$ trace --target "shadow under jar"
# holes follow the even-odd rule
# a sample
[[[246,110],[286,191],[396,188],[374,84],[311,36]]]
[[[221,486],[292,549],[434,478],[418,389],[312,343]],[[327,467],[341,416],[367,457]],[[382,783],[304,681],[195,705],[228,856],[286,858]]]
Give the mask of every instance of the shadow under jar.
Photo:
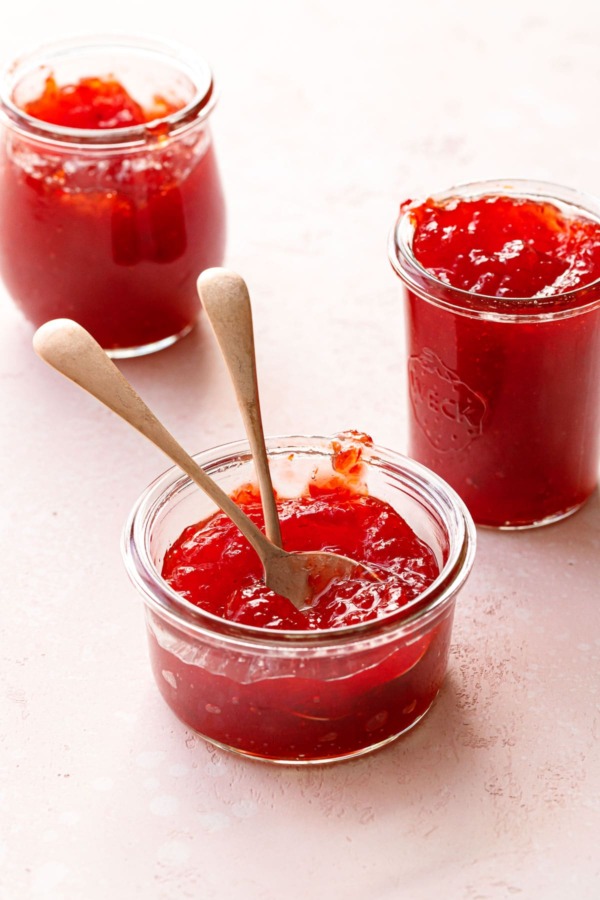
[[[452,286],[452,274],[441,279],[420,262],[414,246],[419,201],[404,204],[390,239],[390,262],[405,286],[409,398],[409,454],[438,473],[461,495],[477,524],[503,528],[529,528],[554,522],[576,511],[595,490],[598,480],[600,409],[600,205],[595,199],[556,185],[526,181],[491,181],[459,186],[425,201],[454,211],[464,202],[502,198],[539,205],[539,217],[550,232],[556,227],[590,232],[562,278],[569,289],[540,289],[534,297],[493,296]],[[475,236],[471,246],[482,261],[482,273],[491,260],[494,276],[502,277],[502,268],[517,254],[529,255],[523,277],[538,277],[538,265],[554,269],[552,253],[536,253],[533,232],[516,241],[514,231],[502,236],[503,222],[498,222],[499,248],[485,258]],[[465,242],[464,258],[469,265],[469,248]],[[593,276],[579,278],[579,267]]]
[[[272,630],[225,620],[197,607],[175,591],[160,577],[165,554],[186,527],[211,515],[215,508],[182,473],[172,468],[151,485],[136,503],[124,532],[123,549],[127,572],[144,600],[151,662],[155,679],[165,701],[184,723],[214,744],[244,755],[283,764],[324,763],[360,755],[386,744],[414,726],[430,708],[445,678],[456,597],[471,568],[475,551],[474,527],[464,504],[444,482],[417,463],[391,451],[373,447],[363,452],[369,494],[389,503],[433,551],[440,571],[436,580],[407,605],[386,616],[356,625],[312,631]],[[275,489],[279,496],[297,496],[311,479],[331,472],[331,442],[324,438],[291,437],[268,440],[268,451]],[[194,458],[229,493],[255,479],[247,443],[228,444],[200,454]]]
[[[68,40],[42,48],[12,63],[2,79],[0,99],[2,126],[0,157],[0,272],[15,302],[35,327],[57,316],[77,320],[114,357],[136,356],[164,348],[191,330],[200,310],[195,281],[202,269],[222,264],[225,241],[225,206],[208,120],[216,99],[209,65],[174,46],[134,38],[100,38]],[[92,84],[91,109],[116,82],[144,115],[145,121],[121,127],[121,121],[131,122],[123,110],[97,128],[58,124],[29,113],[55,103],[62,122],[60,107],[98,79],[106,84]],[[55,94],[55,87],[63,91],[62,99]]]

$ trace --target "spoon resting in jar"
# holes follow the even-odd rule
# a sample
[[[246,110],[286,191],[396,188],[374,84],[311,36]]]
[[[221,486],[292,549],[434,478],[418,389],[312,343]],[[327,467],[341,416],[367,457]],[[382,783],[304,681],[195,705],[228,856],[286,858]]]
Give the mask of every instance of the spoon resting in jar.
[[[240,275],[222,268],[211,268],[203,272],[198,279],[197,286],[204,310],[209,320],[227,366],[234,389],[254,461],[264,516],[266,536],[277,546],[282,547],[280,524],[270,473],[261,414],[257,375],[251,304],[247,287]]]
[[[153,443],[199,487],[236,525],[256,552],[263,566],[265,585],[289,600],[300,610],[311,606],[315,598],[332,581],[358,575],[371,575],[370,570],[350,558],[330,552],[306,551],[287,552],[271,542],[237,505],[180,445],[139,396],[100,346],[85,329],[75,322],[67,319],[57,319],[46,323],[37,330],[33,340],[34,350],[43,360],[95,397]]]

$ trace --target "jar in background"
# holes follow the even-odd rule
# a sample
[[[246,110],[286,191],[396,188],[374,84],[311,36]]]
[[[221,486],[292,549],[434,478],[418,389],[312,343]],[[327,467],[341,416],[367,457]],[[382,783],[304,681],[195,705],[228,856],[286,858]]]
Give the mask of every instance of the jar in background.
[[[213,743],[246,756],[287,764],[325,763],[360,755],[385,745],[418,723],[431,707],[446,673],[456,597],[471,569],[475,551],[474,526],[463,503],[442,480],[417,463],[391,451],[372,446],[363,452],[369,494],[389,503],[434,552],[440,571],[435,581],[407,605],[382,618],[350,626],[309,631],[273,630],[227,621],[193,605],[160,577],[165,554],[187,525],[206,519],[216,508],[180,470],[170,469],[146,490],[135,505],[123,534],[123,551],[128,574],[144,600],[151,662],[157,686],[169,707],[185,724]],[[331,440],[317,437],[288,437],[268,440],[268,452],[275,490],[282,496],[296,496],[313,477],[331,474]],[[221,446],[195,456],[196,461],[229,493],[255,478],[251,454],[246,442]]]
[[[195,281],[201,270],[222,263],[225,243],[225,206],[208,120],[216,102],[213,78],[207,63],[174,46],[135,38],[97,38],[68,40],[45,47],[12,63],[2,79],[0,99],[3,127],[0,154],[0,273],[16,304],[36,327],[57,316],[77,320],[114,357],[136,356],[164,348],[191,330],[200,310]],[[124,127],[83,128],[52,124],[23,110],[43,95],[49,76],[60,87],[78,84],[81,79],[113,79],[145,110],[150,110],[149,121]]]
[[[508,528],[534,527],[556,521],[576,511],[593,492],[598,482],[600,423],[600,284],[598,280],[552,296],[520,299],[489,296],[455,288],[437,278],[419,263],[412,249],[415,227],[411,211],[419,203],[405,204],[390,238],[389,255],[391,264],[405,286],[409,398],[409,454],[441,475],[460,494],[478,524]],[[527,198],[553,205],[564,214],[600,223],[600,203],[590,197],[556,185],[525,181],[491,181],[460,186],[433,197],[433,203],[491,197]]]

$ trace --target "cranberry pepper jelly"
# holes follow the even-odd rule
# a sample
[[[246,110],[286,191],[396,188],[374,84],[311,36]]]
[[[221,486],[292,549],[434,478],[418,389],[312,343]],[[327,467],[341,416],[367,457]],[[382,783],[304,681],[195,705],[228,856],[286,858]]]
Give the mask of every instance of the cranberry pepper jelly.
[[[298,497],[281,499],[277,503],[284,547],[290,551],[326,549],[365,563],[377,577],[370,577],[359,569],[356,576],[329,583],[307,610],[301,612],[288,600],[268,589],[264,583],[261,564],[255,552],[230,519],[220,512],[206,520],[186,528],[166,554],[161,574],[168,584],[196,606],[222,618],[253,626],[283,630],[308,630],[338,628],[378,619],[410,603],[439,576],[439,567],[431,549],[418,538],[404,520],[388,503],[359,493],[333,480],[322,485],[309,485],[306,493]],[[250,484],[231,496],[244,512],[264,531],[264,519],[258,490]]]
[[[246,755],[282,763],[328,762],[361,754],[387,743],[417,723],[434,701],[445,676],[456,594],[471,568],[474,550],[473,526],[461,500],[438,478],[414,462],[378,448],[361,446],[350,470],[335,470],[339,457],[325,438],[289,438],[269,442],[269,457],[281,515],[284,546],[289,549],[325,549],[351,554],[376,569],[382,581],[360,578],[333,584],[303,613],[264,586],[256,556],[228,520],[213,511],[189,480],[172,470],[147,489],[134,510],[123,537],[127,570],[146,601],[149,645],[155,679],[165,700],[181,720],[212,742]],[[229,445],[196,457],[258,524],[262,517],[247,444]]]
[[[572,513],[590,496],[597,484],[600,423],[600,208],[594,200],[553,185],[525,182],[486,182],[458,188],[427,201],[404,204],[391,241],[390,260],[407,289],[407,318],[410,454],[445,478],[464,499],[477,524],[510,528],[529,527],[549,523]]]
[[[36,326],[57,316],[78,320],[112,356],[129,356],[161,349],[191,329],[200,309],[195,283],[200,270],[222,263],[225,237],[225,207],[207,119],[214,105],[214,86],[209,67],[166,46],[133,40],[109,43],[98,40],[58,43],[16,63],[4,78],[1,101],[4,123],[0,160],[0,271],[16,304]]]

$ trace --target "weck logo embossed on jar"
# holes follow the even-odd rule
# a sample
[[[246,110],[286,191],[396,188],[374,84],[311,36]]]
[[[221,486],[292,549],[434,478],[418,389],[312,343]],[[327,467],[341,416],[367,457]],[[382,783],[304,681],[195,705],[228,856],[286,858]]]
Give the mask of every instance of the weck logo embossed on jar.
[[[486,404],[483,398],[462,382],[454,372],[446,366],[432,350],[424,348],[419,356],[414,356],[409,359],[408,366],[410,398],[416,420],[433,446],[439,451],[463,450],[482,433],[482,425],[486,409]],[[448,430],[448,421],[455,426]]]

